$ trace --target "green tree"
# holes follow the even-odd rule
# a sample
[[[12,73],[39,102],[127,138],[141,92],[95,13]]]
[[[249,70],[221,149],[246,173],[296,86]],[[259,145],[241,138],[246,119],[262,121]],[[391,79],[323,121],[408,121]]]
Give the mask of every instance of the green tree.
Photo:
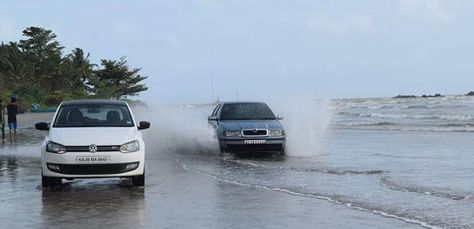
[[[125,59],[113,60],[102,60],[100,67],[90,61],[89,54],[78,48],[74,49],[71,53],[63,55],[63,49],[56,36],[51,30],[33,26],[23,30],[24,39],[18,42],[0,43],[0,97],[17,95],[24,109],[28,109],[30,103],[38,103],[49,106],[56,106],[62,101],[70,99],[89,98],[111,98],[118,99],[135,95],[148,89],[142,82],[148,77],[139,74],[140,69],[129,68]]]
[[[70,87],[75,97],[87,97],[88,93],[92,91],[91,85],[89,83],[94,76],[94,68],[96,65],[91,63],[89,59],[90,53],[85,54],[83,50],[79,48],[75,48],[71,54],[67,55],[64,61],[64,67],[63,71],[69,76]]]
[[[18,102],[21,111],[26,110],[29,106],[29,102],[35,98],[40,101],[41,97],[41,93],[40,88],[31,81],[34,75],[35,67],[35,63],[29,62],[25,56],[18,47],[17,43],[12,42],[9,44],[0,44],[0,96],[3,98],[14,95],[22,95],[22,98]]]
[[[49,94],[54,88],[59,88],[65,86],[68,79],[59,73],[59,67],[62,61],[62,52],[63,48],[56,39],[57,37],[52,31],[39,27],[28,27],[23,31],[23,35],[27,38],[20,41],[18,45],[28,61],[35,64],[34,78],[30,79],[39,86],[45,94]]]
[[[9,44],[1,44],[0,49],[0,80],[3,90],[7,90],[11,93],[19,93],[19,91],[26,90],[32,86],[31,81],[27,80],[33,78],[35,68],[34,63],[29,62],[19,48],[17,43],[12,42]]]
[[[101,60],[101,68],[97,70],[94,80],[91,81],[90,84],[96,97],[118,99],[125,98],[128,96],[133,96],[148,89],[146,85],[141,83],[148,76],[143,76],[138,73],[141,69],[138,68],[130,69],[124,56],[118,60]]]

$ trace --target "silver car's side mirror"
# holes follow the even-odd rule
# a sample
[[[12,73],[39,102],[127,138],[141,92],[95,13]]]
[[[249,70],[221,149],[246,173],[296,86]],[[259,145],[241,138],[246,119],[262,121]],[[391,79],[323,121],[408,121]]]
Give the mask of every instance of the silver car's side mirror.
[[[216,116],[209,116],[208,119],[208,121],[217,121],[218,120]]]
[[[283,120],[285,118],[281,115],[277,115],[277,120]]]

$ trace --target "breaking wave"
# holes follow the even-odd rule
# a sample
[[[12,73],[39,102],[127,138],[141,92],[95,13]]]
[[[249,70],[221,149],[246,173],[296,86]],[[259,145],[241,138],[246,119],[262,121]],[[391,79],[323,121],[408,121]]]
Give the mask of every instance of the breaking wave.
[[[474,120],[474,116],[470,115],[434,115],[416,114],[394,113],[388,114],[390,113],[358,113],[350,115],[354,116],[364,117],[377,118],[402,119],[428,119],[437,120],[458,121],[467,121]]]
[[[425,187],[412,184],[409,184],[396,181],[392,178],[388,176],[380,178],[380,184],[384,187],[394,190],[398,191],[411,192],[418,193],[426,195],[430,195],[453,200],[463,200],[471,198],[471,195],[464,194],[462,193],[458,193],[452,190],[435,188]]]
[[[376,123],[360,123],[338,124],[333,124],[332,127],[334,129],[343,129],[366,130],[377,130],[396,131],[419,132],[450,132],[473,133],[474,131],[474,124],[461,124],[453,123],[437,125],[426,125],[406,124],[404,125],[395,123],[387,122],[378,122]]]
[[[389,171],[379,170],[353,170],[347,169],[325,168],[304,168],[290,167],[274,166],[270,166],[252,162],[238,160],[230,159],[222,159],[227,162],[245,165],[254,167],[258,167],[271,169],[282,170],[289,170],[299,172],[307,172],[322,173],[334,175],[345,175],[349,174],[358,175],[375,175],[389,173]]]
[[[447,96],[442,98],[416,99],[402,100],[386,98],[382,99],[337,100],[336,105],[335,115],[330,127],[338,129],[386,130],[391,131],[414,131],[437,132],[474,132],[474,97],[456,96]]]

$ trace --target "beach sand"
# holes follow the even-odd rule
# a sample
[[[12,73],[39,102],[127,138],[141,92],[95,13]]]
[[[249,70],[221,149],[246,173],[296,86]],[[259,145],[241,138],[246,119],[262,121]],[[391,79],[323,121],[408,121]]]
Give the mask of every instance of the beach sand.
[[[257,176],[255,169],[249,169],[246,164],[229,163],[229,160],[240,160],[229,156],[220,157],[213,154],[204,154],[192,152],[157,152],[159,141],[154,141],[153,132],[146,132],[147,146],[147,184],[145,188],[131,187],[127,179],[112,179],[78,180],[70,181],[61,186],[50,189],[42,189],[40,183],[40,163],[39,144],[45,133],[31,129],[32,124],[39,121],[49,121],[51,114],[30,114],[19,115],[20,133],[18,143],[0,145],[0,199],[2,206],[0,213],[0,220],[4,228],[94,228],[98,227],[117,228],[345,228],[418,228],[419,226],[368,211],[354,209],[345,205],[306,195],[268,188],[263,184],[254,184],[242,182],[234,182],[225,174],[238,172],[243,176]],[[264,173],[273,172],[269,177],[279,176],[284,177],[281,171],[259,171]],[[278,158],[274,163],[283,163]]]

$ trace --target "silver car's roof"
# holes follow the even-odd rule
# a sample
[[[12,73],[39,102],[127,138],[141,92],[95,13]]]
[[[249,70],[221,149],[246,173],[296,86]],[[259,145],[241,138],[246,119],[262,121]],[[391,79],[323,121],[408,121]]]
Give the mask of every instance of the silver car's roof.
[[[219,103],[224,105],[227,104],[265,104],[264,102],[250,101],[229,101],[227,102],[223,102]]]

